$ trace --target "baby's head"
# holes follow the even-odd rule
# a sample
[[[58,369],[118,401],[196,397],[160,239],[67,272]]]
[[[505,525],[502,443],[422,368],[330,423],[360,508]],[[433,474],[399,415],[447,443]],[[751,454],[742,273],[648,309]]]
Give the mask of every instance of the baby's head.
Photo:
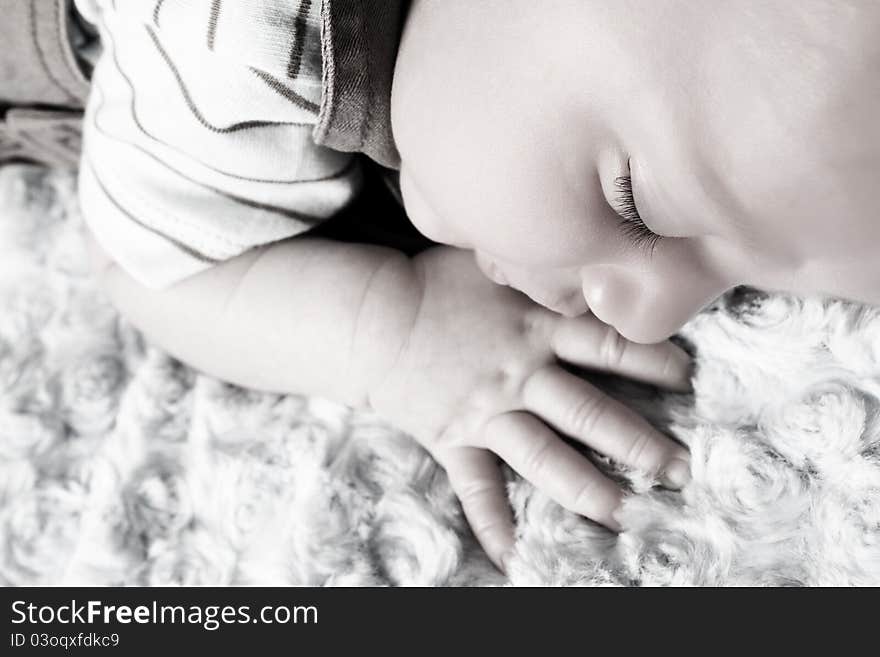
[[[589,310],[633,341],[663,340],[725,289],[741,284],[800,292],[822,292],[880,304],[880,4],[834,1],[706,3],[670,0],[641,1],[417,0],[412,4],[398,58],[392,101],[394,135],[402,157],[401,184],[407,211],[417,227],[434,240],[474,250],[485,273],[518,289],[544,305],[569,315]]]

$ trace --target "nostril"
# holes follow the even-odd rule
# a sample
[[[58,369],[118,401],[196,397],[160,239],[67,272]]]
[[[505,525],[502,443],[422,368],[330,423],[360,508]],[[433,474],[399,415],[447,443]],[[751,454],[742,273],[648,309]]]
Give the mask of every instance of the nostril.
[[[566,317],[576,317],[581,315],[589,310],[585,298],[580,290],[575,289],[566,293],[560,297],[559,301],[554,309],[560,314]]]
[[[487,278],[500,285],[506,286],[509,285],[509,281],[495,261],[478,252],[475,255],[478,266]]]

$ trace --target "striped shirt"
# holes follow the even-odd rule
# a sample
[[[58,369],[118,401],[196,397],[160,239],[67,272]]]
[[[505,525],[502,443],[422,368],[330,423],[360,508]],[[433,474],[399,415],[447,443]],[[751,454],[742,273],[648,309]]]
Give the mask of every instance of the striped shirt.
[[[102,52],[95,66],[83,130],[84,143],[80,173],[80,202],[85,220],[103,248],[137,280],[148,287],[164,287],[253,248],[303,233],[338,211],[356,192],[361,176],[353,155],[317,145],[312,137],[321,115],[323,71],[320,0],[77,0],[77,8],[101,32]]]

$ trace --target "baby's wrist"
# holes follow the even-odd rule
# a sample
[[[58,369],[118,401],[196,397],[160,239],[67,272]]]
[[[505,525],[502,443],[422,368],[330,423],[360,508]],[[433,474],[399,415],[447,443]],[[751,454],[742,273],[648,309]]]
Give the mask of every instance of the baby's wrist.
[[[374,407],[374,399],[384,396],[378,393],[396,364],[406,345],[415,322],[422,296],[422,287],[414,262],[402,254],[394,254],[383,262],[371,277],[364,294],[364,298],[360,308],[352,342],[352,362],[355,406],[376,410],[381,413],[383,409]]]

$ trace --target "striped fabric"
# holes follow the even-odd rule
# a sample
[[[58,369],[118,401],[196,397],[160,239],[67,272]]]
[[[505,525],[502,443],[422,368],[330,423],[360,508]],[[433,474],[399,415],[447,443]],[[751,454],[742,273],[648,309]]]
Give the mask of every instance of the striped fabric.
[[[103,248],[137,280],[148,287],[164,287],[254,247],[302,233],[338,211],[355,193],[361,176],[352,155],[316,146],[312,137],[322,101],[321,0],[76,0],[79,11],[100,29],[103,51],[95,67],[84,125],[84,143],[80,176],[80,198],[84,217]]]

